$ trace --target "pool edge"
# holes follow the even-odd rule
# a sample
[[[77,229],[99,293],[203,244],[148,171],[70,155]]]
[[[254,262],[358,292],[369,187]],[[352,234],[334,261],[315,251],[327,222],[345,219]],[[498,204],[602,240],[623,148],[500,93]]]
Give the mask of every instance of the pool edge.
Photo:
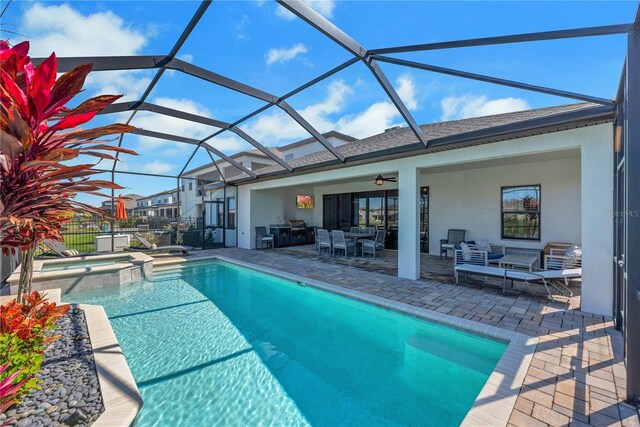
[[[220,255],[178,260],[161,265],[166,267],[187,263],[211,260],[219,260],[296,282],[300,282],[315,288],[417,318],[437,323],[475,334],[495,339],[507,343],[507,347],[462,422],[460,426],[506,426],[514,407],[537,345],[538,339],[527,335],[419,307],[312,279]]]
[[[98,305],[78,304],[69,304],[84,311],[88,329],[104,407],[104,411],[92,425],[93,427],[136,426],[138,414],[143,405],[143,401],[120,346],[103,307]]]

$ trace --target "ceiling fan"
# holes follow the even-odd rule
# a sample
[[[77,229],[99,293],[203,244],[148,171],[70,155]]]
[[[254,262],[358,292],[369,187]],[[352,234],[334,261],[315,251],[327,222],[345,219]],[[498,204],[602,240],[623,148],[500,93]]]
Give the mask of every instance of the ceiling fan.
[[[375,179],[374,181],[376,185],[380,186],[384,184],[385,181],[392,182],[397,182],[397,179],[394,177],[388,177],[386,178],[381,175],[378,175]]]

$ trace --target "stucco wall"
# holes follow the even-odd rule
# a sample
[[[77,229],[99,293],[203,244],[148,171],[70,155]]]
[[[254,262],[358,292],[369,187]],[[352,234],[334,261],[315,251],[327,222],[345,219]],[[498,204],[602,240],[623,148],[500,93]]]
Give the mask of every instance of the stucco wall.
[[[439,254],[439,239],[446,238],[448,229],[458,228],[467,230],[467,240],[487,238],[490,242],[507,246],[540,248],[550,241],[581,244],[580,157],[517,164],[505,166],[479,167],[472,169],[435,173],[423,172],[420,185],[429,186],[430,194],[430,253]],[[501,186],[541,184],[541,241],[507,240],[501,238]]]

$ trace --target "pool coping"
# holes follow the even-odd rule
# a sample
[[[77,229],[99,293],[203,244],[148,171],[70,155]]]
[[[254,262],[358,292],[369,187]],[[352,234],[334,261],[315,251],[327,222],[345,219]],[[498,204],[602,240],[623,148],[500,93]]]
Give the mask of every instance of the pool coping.
[[[143,405],[143,401],[132,374],[103,307],[98,305],[78,304],[69,304],[84,311],[90,338],[103,403],[104,411],[92,425],[95,427],[136,426],[138,414]]]
[[[331,284],[297,275],[219,255],[195,258],[181,258],[161,263],[158,267],[171,266],[187,263],[211,260],[219,260],[303,284],[349,298],[420,319],[437,323],[475,334],[495,339],[507,343],[507,347],[461,424],[461,426],[507,426],[511,414],[514,409],[516,401],[537,346],[538,339],[527,335],[423,308]]]

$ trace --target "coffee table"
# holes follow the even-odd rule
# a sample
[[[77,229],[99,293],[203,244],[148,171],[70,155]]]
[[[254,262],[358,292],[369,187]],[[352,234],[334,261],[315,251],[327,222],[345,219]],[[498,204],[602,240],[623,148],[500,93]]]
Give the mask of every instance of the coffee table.
[[[526,267],[530,271],[532,271],[534,263],[535,265],[539,257],[534,256],[518,255],[506,255],[499,260],[499,267],[502,268],[506,266],[517,267]]]

